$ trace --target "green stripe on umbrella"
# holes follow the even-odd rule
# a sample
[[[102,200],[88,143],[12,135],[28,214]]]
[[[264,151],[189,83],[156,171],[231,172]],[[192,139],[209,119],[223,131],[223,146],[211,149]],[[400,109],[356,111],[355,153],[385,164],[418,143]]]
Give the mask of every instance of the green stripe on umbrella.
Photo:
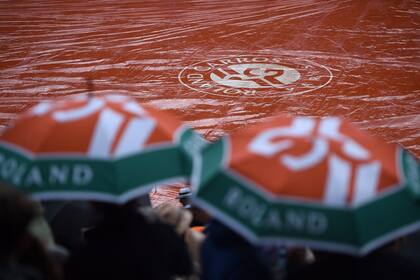
[[[188,181],[196,154],[194,147],[200,147],[206,143],[198,134],[184,126],[180,122],[174,121],[172,116],[150,108],[144,109],[147,115],[141,110],[141,114],[133,114],[134,102],[130,99],[122,103],[111,100],[102,101],[110,104],[104,106],[103,110],[121,108],[121,117],[138,123],[152,120],[155,125],[154,131],[147,131],[143,133],[150,136],[150,143],[144,139],[142,130],[132,131],[128,133],[123,130],[121,137],[113,136],[116,144],[109,146],[109,155],[92,155],[85,151],[90,147],[80,145],[75,147],[73,143],[62,143],[62,135],[55,135],[54,131],[59,131],[64,125],[81,126],[87,129],[79,134],[74,132],[70,132],[73,141],[77,141],[85,136],[88,141],[92,136],[92,130],[98,130],[98,124],[96,120],[91,118],[94,113],[101,115],[100,109],[84,118],[80,118],[71,123],[53,122],[48,115],[42,118],[24,115],[15,126],[7,130],[0,139],[0,181],[20,189],[40,199],[84,199],[123,203],[137,196],[148,192],[153,186],[183,181]],[[39,123],[47,125],[53,123],[53,127],[48,130],[48,138],[41,135],[34,135],[34,141],[41,138],[40,143],[50,143],[45,147],[38,145],[31,151],[31,143],[25,141],[31,134],[30,127],[38,127]],[[123,147],[119,150],[131,151],[129,153],[115,154],[111,148],[124,141],[136,145],[133,147]],[[105,123],[103,134],[103,142],[107,141],[105,132],[107,128]],[[61,140],[54,142],[47,142],[54,137]],[[92,99],[81,100],[89,103]],[[165,122],[165,118],[170,118],[169,123]],[[131,111],[127,113],[125,109],[129,107]],[[28,126],[27,122],[32,122],[33,126]],[[59,149],[53,145],[62,145]],[[96,140],[95,145],[102,144]],[[120,129],[124,129],[124,125],[120,125]],[[61,134],[68,131],[67,127]],[[131,141],[128,137],[134,137]]]
[[[205,148],[202,155],[203,159],[201,169],[196,169],[194,174],[196,178],[195,193],[195,203],[251,241],[258,244],[281,244],[307,246],[318,249],[363,255],[396,238],[420,228],[419,177],[420,171],[418,161],[407,152],[397,147],[396,165],[400,168],[400,178],[394,186],[390,186],[385,190],[362,202],[343,205],[328,204],[321,200],[289,195],[283,195],[280,190],[276,193],[266,188],[249,173],[234,168],[232,162],[235,156],[231,152],[235,150],[232,141],[233,135]],[[264,166],[259,166],[260,172],[264,172]]]

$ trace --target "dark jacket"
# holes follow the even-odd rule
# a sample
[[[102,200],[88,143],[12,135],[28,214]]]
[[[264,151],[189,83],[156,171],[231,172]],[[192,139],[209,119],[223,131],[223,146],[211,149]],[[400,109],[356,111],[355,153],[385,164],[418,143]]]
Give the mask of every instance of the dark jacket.
[[[9,262],[10,263],[0,263],[0,280],[42,280],[43,278],[41,274],[37,271],[29,266],[25,266],[21,264]]]
[[[326,280],[330,279],[351,280],[371,280],[375,279],[388,280],[400,279],[409,280],[416,280],[420,279],[420,261],[415,262],[411,259],[392,251],[380,251],[382,252],[373,253],[364,257],[356,257],[338,254],[332,254],[327,257],[319,258],[319,260],[300,269],[288,276],[287,280],[314,279],[321,279]]]
[[[137,279],[157,280],[170,279],[175,275],[187,275],[191,273],[191,261],[186,247],[183,241],[170,226],[157,221],[149,222],[141,215],[132,211],[126,211],[120,210],[107,216],[100,225],[86,234],[87,241],[80,251],[71,258],[66,269],[67,280],[100,279]]]
[[[212,222],[207,228],[207,237],[204,242],[202,248],[202,280],[271,280],[270,271],[266,264],[258,253],[258,250],[241,237],[218,222]]]

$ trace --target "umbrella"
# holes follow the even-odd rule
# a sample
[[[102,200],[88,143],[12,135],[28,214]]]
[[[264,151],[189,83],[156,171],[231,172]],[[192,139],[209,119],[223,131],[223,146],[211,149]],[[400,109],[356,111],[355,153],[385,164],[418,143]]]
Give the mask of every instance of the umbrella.
[[[146,193],[155,185],[183,181],[189,178],[194,156],[198,147],[204,143],[203,139],[171,115],[140,104],[133,99],[120,95],[97,96],[80,95],[57,100],[53,102],[49,101],[40,103],[17,119],[12,126],[4,130],[0,137],[0,181],[16,187],[41,199],[89,199],[110,202],[123,203],[139,195]]]
[[[192,181],[195,195],[195,203],[251,241],[258,244],[277,244],[309,246],[317,249],[363,255],[391,240],[420,228],[420,185],[418,160],[397,145],[385,143],[352,126],[349,122],[337,117],[321,118],[278,116],[223,138],[203,149],[201,166],[194,168]]]

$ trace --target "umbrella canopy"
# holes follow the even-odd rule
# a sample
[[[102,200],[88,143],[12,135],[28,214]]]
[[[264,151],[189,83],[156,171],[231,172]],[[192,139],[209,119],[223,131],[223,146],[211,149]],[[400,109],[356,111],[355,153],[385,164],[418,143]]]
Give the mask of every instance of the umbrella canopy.
[[[396,145],[382,142],[336,117],[319,118],[279,116],[230,135],[204,148],[202,166],[197,166],[193,173],[193,183],[196,203],[227,225],[254,243],[276,243],[309,246],[313,248],[355,254],[364,254],[395,238],[420,228],[420,194],[419,163],[414,157]]]
[[[139,104],[133,99],[119,95],[95,96],[80,95],[51,102],[43,102],[37,105],[17,119],[13,126],[4,130],[0,137],[0,180],[42,199],[89,199],[119,203],[123,203],[150,190],[153,185],[188,180],[196,148],[204,143],[203,139],[171,115]]]

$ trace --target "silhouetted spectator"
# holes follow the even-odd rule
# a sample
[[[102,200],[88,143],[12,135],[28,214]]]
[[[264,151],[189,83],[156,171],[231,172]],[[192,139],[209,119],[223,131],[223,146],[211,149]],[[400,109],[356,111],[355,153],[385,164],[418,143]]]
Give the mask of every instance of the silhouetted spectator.
[[[399,253],[394,246],[395,243],[381,248],[363,257],[359,257],[336,253],[320,252],[315,252],[315,257],[316,261],[301,268],[288,275],[287,280],[314,279],[322,279],[326,280],[330,279],[353,280],[371,280],[375,279],[388,280],[394,279],[415,280],[420,279],[420,260],[415,261]]]
[[[146,279],[151,280],[170,279],[176,275],[188,275],[192,272],[191,261],[185,244],[181,238],[177,236],[172,227],[157,220],[151,220],[136,210],[138,206],[131,203],[124,205],[119,205],[103,203],[93,203],[94,207],[102,214],[103,220],[95,227],[85,233],[86,243],[79,252],[72,257],[67,267],[67,280],[100,279]]]
[[[261,279],[268,280],[272,279],[270,268],[259,253],[259,250],[250,244],[240,236],[218,222],[214,221],[206,228],[207,236],[202,246],[202,280],[259,280]]]
[[[192,213],[187,209],[181,208],[173,205],[169,203],[163,203],[153,209],[153,212],[157,214],[164,222],[169,224],[173,226],[179,236],[183,238],[187,246],[190,255],[192,260],[193,268],[194,273],[191,278],[198,279],[201,272],[201,261],[200,257],[201,247],[203,241],[205,237],[203,233],[195,231],[191,227],[191,223],[193,219]]]
[[[31,225],[41,214],[41,209],[38,203],[31,200],[17,190],[0,185],[0,280],[15,280],[38,279],[53,280],[60,279],[60,274],[58,268],[47,252],[47,249],[41,241],[30,232]]]
[[[184,187],[179,190],[178,198],[180,202],[184,208],[190,210],[193,216],[193,218],[191,223],[191,227],[203,226],[207,225],[210,221],[211,220],[210,215],[203,210],[193,205],[191,200],[192,196],[192,192],[190,188],[188,187]]]
[[[95,218],[94,212],[88,202],[84,201],[60,201],[49,201],[43,202],[45,212],[44,214],[52,230],[56,242],[68,249],[71,253],[80,250],[82,242],[82,229],[93,226],[95,222]]]

